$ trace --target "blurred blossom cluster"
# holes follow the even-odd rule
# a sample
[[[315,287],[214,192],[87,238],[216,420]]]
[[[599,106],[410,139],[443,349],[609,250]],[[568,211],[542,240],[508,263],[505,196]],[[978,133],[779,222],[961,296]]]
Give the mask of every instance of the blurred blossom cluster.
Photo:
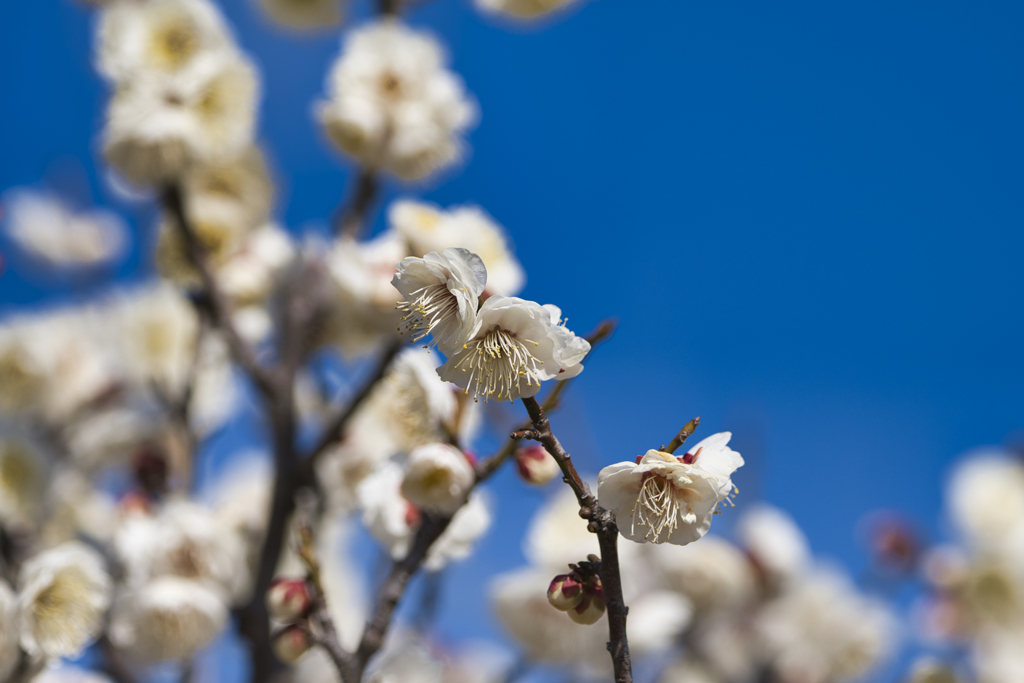
[[[1003,454],[971,457],[952,475],[948,498],[958,544],[929,547],[899,524],[879,527],[875,549],[887,582],[914,584],[919,600],[909,612],[813,554],[799,526],[781,510],[740,498],[731,478],[744,461],[725,432],[708,436],[678,455],[683,439],[603,468],[590,491],[546,421],[602,334],[584,338],[568,328],[560,307],[519,298],[527,279],[507,230],[478,205],[440,207],[409,196],[379,206],[386,184],[435,182],[465,159],[481,109],[449,62],[441,39],[403,21],[401,0],[380,3],[362,25],[342,24],[353,8],[340,0],[252,0],[267,20],[298,37],[309,31],[342,30],[340,55],[326,68],[323,95],[311,104],[311,122],[350,167],[351,188],[332,234],[300,234],[276,220],[275,175],[259,141],[260,73],[213,0],[95,0],[95,68],[110,88],[99,143],[112,196],[157,207],[150,278],[71,305],[44,307],[0,319],[0,682],[220,681],[209,652],[240,681],[486,683],[565,674],[578,681],[606,680],[621,663],[606,646],[628,605],[628,638],[636,680],[664,683],[838,683],[868,679],[908,647],[924,654],[903,673],[910,683],[1021,683],[1024,679],[1024,463]],[[502,467],[518,472],[522,486],[549,486],[547,501],[531,521],[522,548],[528,564],[485,577],[490,609],[508,637],[503,643],[450,643],[431,634],[428,618],[406,619],[407,585],[418,572],[434,577],[475,552],[501,505],[487,480]],[[53,272],[101,269],[117,262],[130,246],[126,222],[112,209],[79,207],[60,195],[15,187],[2,194],[3,230],[21,258]],[[572,0],[477,0],[476,6],[499,21],[529,21],[566,10]],[[255,450],[220,437],[229,429],[246,430]],[[714,517],[731,516],[731,533],[710,533]],[[377,211],[385,227],[370,236]]]

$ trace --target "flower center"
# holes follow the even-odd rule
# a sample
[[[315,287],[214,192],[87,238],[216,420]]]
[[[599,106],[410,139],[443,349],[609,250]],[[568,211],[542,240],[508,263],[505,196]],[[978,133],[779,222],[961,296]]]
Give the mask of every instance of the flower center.
[[[415,290],[411,295],[414,299],[397,303],[397,308],[405,313],[402,320],[406,327],[405,333],[411,335],[411,341],[416,342],[431,334],[438,327],[445,327],[451,324],[457,324],[459,312],[458,300],[448,288],[446,283],[440,282]],[[436,339],[429,345],[436,346]]]
[[[539,368],[543,363],[528,352],[526,342],[536,346],[537,342],[517,339],[512,333],[496,327],[482,337],[478,337],[464,344],[460,359],[454,367],[470,374],[466,394],[472,392],[475,400],[482,395],[485,401],[491,397],[512,400],[513,394],[519,395],[524,382],[527,387],[540,385]]]
[[[648,472],[644,476],[639,495],[632,511],[632,532],[638,526],[645,528],[644,539],[656,543],[668,539],[677,527],[680,514],[680,499],[671,483],[665,478]],[[667,528],[667,533],[664,539],[660,537]]]

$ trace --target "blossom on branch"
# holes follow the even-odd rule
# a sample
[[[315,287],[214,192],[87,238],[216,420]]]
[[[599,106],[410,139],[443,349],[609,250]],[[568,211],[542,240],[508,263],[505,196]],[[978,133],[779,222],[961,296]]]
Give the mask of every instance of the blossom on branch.
[[[438,370],[439,376],[463,389],[475,398],[506,400],[512,402],[519,397],[532,397],[539,392],[542,381],[553,379],[564,380],[578,375],[583,370],[582,361],[590,349],[590,344],[560,324],[561,310],[552,305],[542,305],[515,297],[492,296],[480,306],[472,333]]]
[[[327,76],[327,99],[317,103],[316,114],[330,140],[341,150],[369,168],[389,172],[405,180],[417,180],[460,160],[465,145],[461,137],[476,119],[476,106],[467,96],[460,78],[444,66],[445,59],[440,45],[430,36],[413,30],[392,19],[370,24],[349,34],[342,53]]]
[[[706,438],[681,457],[651,449],[635,463],[623,462],[605,467],[600,473],[598,481],[598,497],[601,505],[614,512],[620,533],[626,538],[637,542],[668,543],[684,545],[702,538],[710,528],[712,516],[721,502],[728,500],[734,489],[730,475],[743,464],[742,456],[726,446],[732,433],[724,432]]]
[[[449,354],[468,337],[475,324],[478,302],[487,281],[487,272],[479,256],[461,248],[449,248],[440,253],[430,252],[422,258],[410,257],[401,261],[391,284],[406,298],[398,307],[404,314],[402,320],[413,342],[418,341],[429,335],[433,337],[432,345],[436,345],[444,353]]]
[[[404,497],[419,508],[446,513],[454,513],[462,504],[475,481],[475,474],[465,454],[458,449],[446,443],[435,443],[418,447],[411,452],[401,485],[401,492]]]

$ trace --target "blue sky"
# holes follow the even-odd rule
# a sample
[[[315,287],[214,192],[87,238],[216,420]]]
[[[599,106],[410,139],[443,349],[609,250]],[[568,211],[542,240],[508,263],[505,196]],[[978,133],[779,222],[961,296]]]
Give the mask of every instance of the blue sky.
[[[422,196],[441,204],[477,202],[509,229],[530,278],[524,297],[561,305],[576,332],[586,332],[604,316],[618,317],[620,331],[589,363],[560,418],[568,447],[589,472],[665,442],[693,415],[703,416],[702,434],[730,428],[749,463],[737,478],[743,502],[760,496],[794,513],[818,551],[853,565],[862,562],[855,525],[873,507],[901,509],[937,534],[943,478],[957,455],[973,446],[1024,438],[1024,267],[1024,40],[1024,4],[1012,2],[630,2],[597,0],[540,27],[511,27],[477,15],[466,1],[434,0],[410,18],[442,36],[483,113],[466,166],[426,187],[388,187],[389,195]],[[152,215],[145,208],[120,206],[104,185],[94,139],[103,115],[104,87],[90,71],[90,17],[67,0],[3,3],[0,86],[0,190],[49,178],[122,210],[135,226],[137,244],[148,244]],[[248,0],[221,3],[265,75],[261,131],[282,183],[278,215],[292,229],[327,218],[344,194],[350,167],[327,149],[309,114],[339,42],[336,33],[299,41],[266,25]],[[519,561],[515,535],[541,497],[503,476],[495,486],[501,531],[492,532],[479,559],[457,571],[463,576]],[[85,292],[33,281],[10,268],[0,276],[2,310],[21,309]],[[138,249],[116,273],[121,280],[144,277],[148,268]],[[446,629],[459,633],[458,620],[445,618]]]

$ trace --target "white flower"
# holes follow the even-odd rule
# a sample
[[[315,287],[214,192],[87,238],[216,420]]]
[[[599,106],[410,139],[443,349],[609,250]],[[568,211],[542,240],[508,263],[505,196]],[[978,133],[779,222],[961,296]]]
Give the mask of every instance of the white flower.
[[[12,432],[0,435],[0,523],[8,527],[33,526],[45,502],[44,493],[50,467],[49,456],[36,441],[20,434]]]
[[[492,520],[491,506],[483,492],[473,491],[466,504],[457,511],[447,529],[431,547],[424,562],[424,567],[429,571],[439,571],[449,564],[468,558],[478,541],[490,527]]]
[[[171,575],[205,583],[227,601],[243,599],[249,590],[250,578],[246,562],[244,544],[236,531],[228,527],[209,509],[204,506],[184,500],[173,500],[163,506],[156,516],[140,513],[132,513],[125,519],[114,538],[114,545],[127,570],[127,583],[137,586],[145,584],[155,577]]]
[[[292,260],[296,252],[289,234],[273,223],[267,223],[248,235],[238,251],[231,255],[217,270],[218,280],[224,293],[232,299],[237,306],[247,307],[264,302],[271,292],[281,273]]]
[[[523,553],[532,564],[549,570],[553,573],[563,573],[569,563],[576,563],[586,559],[589,554],[600,554],[596,536],[586,530],[587,525],[579,517],[579,504],[573,492],[565,486],[557,490],[552,497],[532,518],[523,539]],[[629,552],[624,547],[619,550]]]
[[[419,508],[447,513],[452,513],[461,505],[467,493],[475,481],[475,473],[466,456],[458,449],[446,443],[434,443],[418,447],[410,453],[400,490],[404,497]]]
[[[17,605],[15,595],[5,580],[0,579],[0,680],[6,680],[19,663],[21,655],[17,619]]]
[[[66,427],[63,440],[78,466],[91,470],[97,469],[106,465],[126,463],[131,454],[141,445],[160,440],[164,426],[160,413],[153,401],[147,401],[145,396],[129,395],[122,405],[115,405],[91,412]]]
[[[79,471],[70,467],[63,467],[56,472],[50,483],[48,494],[51,510],[42,535],[47,544],[54,545],[74,539],[81,536],[98,541],[109,541],[116,526],[116,503],[113,497],[95,487],[90,479]]]
[[[606,467],[599,474],[598,495],[601,505],[615,513],[620,533],[626,538],[638,542],[669,543],[684,545],[702,538],[710,527],[711,519],[719,504],[728,499],[734,489],[730,476],[743,462],[742,456],[726,446],[732,433],[724,432],[706,438],[681,457],[651,449],[636,463],[624,462]]]
[[[506,231],[481,208],[473,205],[457,206],[444,210],[432,204],[400,199],[392,204],[388,212],[388,220],[392,227],[407,240],[414,255],[421,255],[454,247],[464,248],[480,257],[486,267],[487,277],[486,290],[488,294],[508,296],[518,295],[525,283],[525,274],[521,265],[512,252]]]
[[[229,53],[212,53],[199,58],[187,70],[164,78],[142,77],[118,89],[109,105],[107,125],[103,135],[104,154],[108,162],[130,183],[144,187],[175,180],[195,162],[209,162],[236,157],[252,143],[259,84],[254,67],[243,57]]]
[[[513,401],[518,398],[535,396],[539,391],[542,381],[553,379],[564,380],[578,375],[583,369],[581,362],[590,349],[589,343],[558,323],[562,313],[556,306],[544,306],[514,297],[491,296],[479,309],[476,324],[469,338],[448,359],[438,371],[440,377],[457,385],[475,398],[481,397]]]
[[[289,28],[299,30],[306,30],[330,27],[338,24],[342,19],[341,0],[259,0],[260,4],[270,18],[282,25]]]
[[[24,563],[20,571],[18,605],[22,648],[30,654],[51,657],[75,656],[99,634],[110,603],[112,582],[104,567],[103,559],[95,550],[77,541],[71,541],[39,554]]]
[[[563,9],[573,4],[577,0],[475,0],[476,6],[483,11],[506,15],[518,19],[534,19]]]
[[[128,231],[124,221],[115,213],[102,209],[77,212],[57,196],[24,188],[17,188],[4,194],[3,202],[5,230],[19,248],[31,256],[55,267],[85,267],[101,265],[114,261],[124,253],[128,243]]]
[[[220,595],[206,583],[175,576],[162,576],[136,588],[127,590],[119,596],[112,612],[109,634],[113,643],[126,651],[131,659],[143,663],[189,659],[200,649],[211,643],[227,623],[228,610]]]
[[[686,546],[671,546],[658,549],[651,555],[667,581],[668,586],[690,598],[697,607],[704,609],[739,607],[753,599],[756,587],[756,580],[749,562],[740,550],[728,542],[714,535],[708,535],[699,543]]]
[[[98,32],[97,69],[106,77],[116,82],[145,77],[172,75],[184,71],[204,55],[232,51],[234,46],[222,16],[213,4],[205,0],[148,0],[144,2],[116,2],[102,12]]]
[[[397,651],[389,653],[375,662],[366,677],[368,683],[443,683],[443,666],[441,662],[430,654],[426,649],[417,643],[411,643],[400,647]]]
[[[398,307],[405,313],[402,319],[413,341],[418,341],[429,335],[433,335],[433,344],[448,356],[471,334],[475,324],[479,298],[482,294],[487,280],[487,273],[483,263],[477,255],[460,248],[447,248],[442,253],[430,252],[422,258],[410,257],[399,262],[392,283],[405,299]]]
[[[31,683],[112,683],[111,679],[106,676],[93,671],[63,664],[56,666],[51,664],[40,673],[31,679]]]
[[[751,557],[758,570],[774,581],[785,581],[799,578],[810,564],[811,554],[808,542],[804,534],[791,517],[783,511],[765,504],[755,504],[745,510],[737,523],[736,532],[740,543]]]
[[[997,551],[1024,529],[1024,465],[1002,454],[987,452],[968,459],[956,469],[950,479],[947,493],[949,512],[953,522],[968,540],[986,550]]]
[[[465,95],[459,76],[444,68],[444,58],[440,47],[434,39],[394,21],[384,20],[350,32],[342,53],[329,74],[326,87],[328,99],[317,104],[317,115],[332,142],[364,165],[388,171],[405,180],[419,179],[460,159],[464,144],[460,138],[476,117],[476,107]]]
[[[843,575],[819,571],[807,575],[779,597],[764,607],[757,620],[757,632],[764,652],[772,662],[772,667],[783,680],[803,681],[807,683],[826,683],[860,677],[876,666],[892,648],[895,634],[894,618],[883,604],[859,595]]]

